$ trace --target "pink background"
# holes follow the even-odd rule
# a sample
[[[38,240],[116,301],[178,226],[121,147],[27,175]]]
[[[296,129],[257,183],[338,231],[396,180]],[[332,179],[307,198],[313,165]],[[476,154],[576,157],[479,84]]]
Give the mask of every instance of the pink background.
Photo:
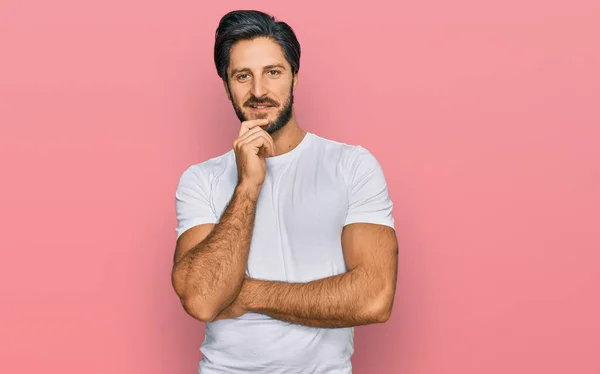
[[[303,47],[296,111],[301,126],[324,137],[365,146],[379,158],[390,184],[401,247],[397,296],[393,316],[387,324],[357,328],[354,373],[447,374],[563,373],[600,374],[600,73],[600,3],[596,1],[456,1],[337,3],[318,1],[274,2],[122,1],[0,1],[0,150],[1,154],[0,373],[195,373],[204,326],[185,314],[170,286],[170,269],[175,243],[174,192],[179,176],[187,166],[228,151],[239,125],[212,64],[214,27],[225,12],[238,8],[263,9],[292,24]]]

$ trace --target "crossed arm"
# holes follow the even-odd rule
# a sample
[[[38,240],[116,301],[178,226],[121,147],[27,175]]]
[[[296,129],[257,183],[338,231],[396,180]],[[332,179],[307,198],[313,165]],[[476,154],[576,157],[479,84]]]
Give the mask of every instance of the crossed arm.
[[[173,286],[187,313],[193,317],[204,322],[237,317],[249,312],[265,314],[282,321],[316,327],[347,327],[387,321],[390,315],[394,297],[397,274],[398,248],[395,232],[390,226],[366,223],[355,223],[345,226],[342,233],[342,247],[347,269],[346,273],[305,283],[293,283],[257,280],[245,277],[244,272],[246,266],[256,208],[257,193],[238,187],[235,192],[219,223],[198,225],[189,229],[178,238],[172,274]],[[200,205],[206,202],[199,200],[193,203]]]
[[[348,327],[388,321],[392,309],[397,275],[397,242],[394,230],[386,226],[356,222],[345,227],[342,236],[342,245],[348,272],[306,283],[293,283],[270,281],[264,281],[246,278],[236,299],[216,316],[215,320],[238,317],[249,311],[268,315],[274,318],[292,323],[315,327],[330,328]]]

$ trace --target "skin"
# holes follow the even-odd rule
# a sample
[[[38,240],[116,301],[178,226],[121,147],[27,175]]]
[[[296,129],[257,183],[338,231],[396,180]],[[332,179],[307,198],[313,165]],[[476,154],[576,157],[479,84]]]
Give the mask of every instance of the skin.
[[[293,74],[291,67],[278,44],[266,38],[255,38],[257,39],[240,41],[231,48],[230,55],[230,64],[227,71],[227,82],[223,81],[225,90],[236,111],[236,107],[241,111],[243,116],[239,120],[249,120],[265,118],[271,123],[275,122],[282,110],[284,105],[290,100],[290,95],[296,89],[299,78],[299,74]],[[298,124],[293,110],[290,121],[277,131],[272,134],[268,125],[263,127],[269,132],[275,144],[275,155],[280,155],[287,152],[300,143],[306,133]],[[258,100],[267,101],[279,105],[267,112],[257,113],[252,111],[247,105]]]
[[[215,320],[239,317],[249,311],[268,315],[279,320],[313,327],[330,328],[338,328],[386,322],[390,317],[394,299],[397,268],[397,246],[394,230],[388,227],[373,224],[358,223],[345,226],[342,235],[342,244],[344,256],[349,272],[305,283],[291,283],[256,280],[246,277],[238,298],[217,316]]]
[[[172,278],[174,287],[186,311],[193,317],[205,322],[238,317],[248,312],[262,313],[283,321],[314,327],[335,328],[386,322],[391,314],[396,286],[398,246],[394,229],[385,226],[365,223],[355,223],[344,227],[341,237],[343,252],[348,272],[306,283],[292,283],[257,280],[246,277],[245,273],[257,201],[266,171],[265,158],[285,153],[297,146],[307,133],[298,126],[293,110],[289,120],[280,127],[276,126],[298,82],[298,74],[294,75],[279,45],[269,39],[259,38],[236,43],[230,53],[230,63],[225,89],[239,118],[243,120],[238,137],[234,142],[239,178],[235,192],[219,223],[215,225],[201,225],[191,228],[181,235],[177,242]],[[248,104],[265,102],[275,106],[267,111],[253,112]]]
[[[210,321],[237,297],[244,278],[249,251],[252,230],[254,223],[257,201],[266,171],[266,165],[263,153],[272,155],[275,151],[271,137],[259,127],[269,123],[264,119],[244,122],[240,128],[239,137],[234,141],[233,146],[236,157],[239,179],[233,195],[218,224],[198,225],[188,230],[178,238],[176,247],[172,272],[172,284],[186,312],[199,320]]]

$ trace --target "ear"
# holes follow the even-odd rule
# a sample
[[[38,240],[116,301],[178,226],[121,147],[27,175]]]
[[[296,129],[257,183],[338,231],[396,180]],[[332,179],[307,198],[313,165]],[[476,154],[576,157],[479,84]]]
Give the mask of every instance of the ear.
[[[223,82],[225,90],[229,100],[232,101],[232,98],[228,83],[228,81],[224,79],[223,78]]]
[[[295,90],[298,83],[299,76],[297,72],[293,77],[293,90]]]

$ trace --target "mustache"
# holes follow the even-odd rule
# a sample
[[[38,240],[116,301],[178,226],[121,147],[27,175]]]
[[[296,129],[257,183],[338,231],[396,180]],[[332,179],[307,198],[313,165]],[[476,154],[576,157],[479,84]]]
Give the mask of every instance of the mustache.
[[[250,98],[244,105],[245,107],[256,106],[279,106],[279,103],[273,100],[268,98],[261,100],[254,98]]]

